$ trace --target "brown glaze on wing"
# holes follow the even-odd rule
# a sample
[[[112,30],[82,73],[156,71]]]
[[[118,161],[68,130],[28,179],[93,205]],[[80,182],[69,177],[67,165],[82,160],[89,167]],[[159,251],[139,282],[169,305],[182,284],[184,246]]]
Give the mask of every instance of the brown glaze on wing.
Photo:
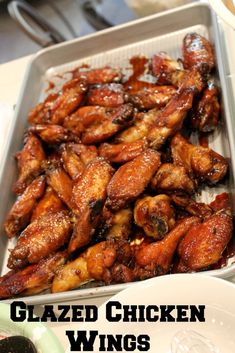
[[[154,190],[167,192],[168,193],[177,192],[175,191],[184,192],[191,194],[195,192],[197,184],[188,174],[186,169],[182,166],[175,165],[170,163],[162,164],[157,172],[153,177],[151,181],[151,185]]]
[[[25,144],[22,150],[16,154],[16,157],[18,166],[19,176],[13,187],[13,191],[17,194],[22,194],[26,188],[34,179],[36,177],[42,172],[42,164],[46,158],[42,145],[39,139],[35,135],[28,133],[25,140]]]
[[[136,248],[135,255],[136,269],[135,267],[136,278],[142,279],[159,275],[165,274],[169,271],[172,264],[173,256],[180,241],[185,235],[189,230],[192,227],[200,222],[199,218],[195,217],[191,217],[181,220],[165,237],[165,238],[159,241],[148,244],[143,242],[140,246]]]
[[[37,199],[38,199],[43,195],[45,186],[45,176],[39,176],[26,188],[22,195],[19,196],[9,212],[5,221],[4,226],[5,231],[8,237],[11,238],[18,234],[28,223]]]
[[[104,143],[100,145],[99,150],[99,155],[107,159],[112,163],[118,163],[122,164],[128,162],[133,159],[140,155],[143,151],[147,149],[148,145],[148,144],[145,138],[133,142],[127,143],[114,144]]]
[[[67,211],[61,211],[56,213],[47,213],[38,218],[28,225],[21,234],[14,249],[11,252],[8,261],[8,268],[15,269],[21,268],[30,263],[38,263],[42,259],[48,257],[52,253],[56,251],[69,241],[71,227],[71,223],[69,215]]]
[[[45,214],[49,213],[53,213],[65,210],[65,206],[54,190],[49,186],[48,186],[45,192],[45,193],[36,206],[33,211],[31,218],[31,222]]]
[[[123,86],[121,84],[113,83],[109,83],[111,84],[107,84],[94,86],[89,90],[87,101],[88,105],[98,105],[106,107],[116,107],[121,105],[125,103],[125,94]]]
[[[108,225],[109,229],[108,230],[105,234],[105,238],[108,239],[123,239],[127,240],[129,238],[131,231],[131,227],[133,214],[131,209],[129,208],[125,208],[127,209],[122,209],[114,213],[112,213],[110,218],[108,221]]]
[[[130,100],[138,109],[142,110],[156,108],[161,108],[166,105],[169,101],[171,99],[172,95],[176,93],[176,89],[172,86],[162,86],[154,85],[156,86],[148,87],[144,87],[135,92],[135,94],[130,95]]]
[[[121,106],[117,108],[108,116],[101,122],[97,124],[93,124],[84,131],[81,139],[84,144],[96,144],[104,141],[116,134],[118,131],[123,130],[126,126],[130,125],[133,118],[133,106],[129,103]]]
[[[108,198],[106,204],[106,206],[112,210],[118,210],[125,207],[128,203],[134,200],[142,193],[154,174],[157,170],[161,164],[160,159],[160,154],[154,150],[148,149],[131,161],[126,163],[118,169],[112,178],[108,186],[107,193],[108,191]]]
[[[73,183],[69,176],[68,175],[63,169],[63,168],[50,165],[48,169],[46,170],[47,178],[47,182],[52,188],[56,193],[61,200],[71,209],[73,208],[72,197],[72,193]]]
[[[201,202],[197,202],[193,199],[188,196],[174,194],[170,196],[172,200],[176,206],[180,207],[186,211],[191,215],[193,216],[197,216],[203,219],[212,215],[213,211],[214,210],[210,207],[211,206]]]
[[[135,204],[134,211],[134,219],[136,224],[143,229],[146,235],[152,237],[157,240],[162,239],[173,227],[175,223],[175,213],[173,208],[171,205],[171,199],[167,195],[161,194],[153,197],[149,196],[143,197],[137,200]]]
[[[173,159],[175,164],[180,165],[185,167],[188,172],[192,174],[196,177],[206,181],[210,183],[214,184],[221,180],[225,175],[227,173],[228,165],[225,158],[209,148],[203,147],[198,145],[194,145],[190,143],[178,133],[173,138],[171,142],[171,148]]]
[[[53,105],[55,100],[58,98],[59,94],[58,93],[55,93],[48,95],[44,102],[37,104],[29,113],[28,118],[28,122],[31,124],[42,124],[46,122],[48,113]]]
[[[106,67],[99,68],[95,69],[87,69],[83,70],[79,69],[75,71],[73,76],[78,79],[89,84],[102,84],[114,82],[118,82],[120,81],[122,77],[122,73],[120,69],[118,68],[114,68],[106,66]]]
[[[59,125],[45,124],[36,124],[38,125],[30,126],[28,130],[28,131],[38,135],[42,140],[50,144],[56,144],[64,142],[71,141],[80,142],[79,138],[70,131],[63,127]]]
[[[196,271],[201,270],[209,266],[218,262],[222,255],[228,243],[232,236],[232,218],[230,214],[223,210],[222,210],[208,218],[208,219],[201,224],[197,225],[193,227],[189,230],[184,238],[180,243],[178,250],[179,257],[183,263],[187,267],[192,271]]]
[[[39,263],[30,265],[23,269],[16,272],[12,270],[0,278],[0,298],[5,299],[14,297],[20,294],[25,295],[31,295],[39,293],[46,289],[50,288],[52,281],[54,277],[57,272],[65,262],[67,258],[66,252],[58,252],[58,253],[49,255],[47,259],[42,259]]]
[[[219,96],[219,92],[218,88],[213,83],[209,83],[207,88],[205,89],[201,98],[198,103],[193,109],[191,120],[193,128],[203,132],[210,132],[214,130],[218,125],[220,111]]]
[[[183,54],[183,60],[184,68],[189,69],[195,68],[200,71],[201,74],[205,75],[209,74],[215,65],[215,60],[213,47],[211,43],[204,37],[199,34],[195,33],[190,33],[185,36],[183,42],[183,46],[182,50]]]
[[[61,292],[76,288],[89,281],[94,280],[101,280],[107,283],[113,282],[117,282],[115,277],[112,275],[111,270],[115,263],[115,262],[122,263],[126,263],[130,258],[131,253],[129,243],[127,242],[110,240],[108,241],[104,241],[90,247],[77,258],[64,266],[55,277],[52,286],[52,293]]]
[[[74,209],[77,219],[68,249],[70,253],[83,246],[88,244],[100,220],[103,206],[105,201],[107,192],[106,190],[113,173],[112,167],[102,158],[96,158],[88,164],[80,178],[75,182],[72,193],[72,200],[74,205]]]
[[[156,78],[159,85],[172,85],[178,86],[181,77],[183,77],[184,73],[182,69],[182,67],[179,62],[173,59],[164,52],[158,52],[160,53],[156,54],[152,57],[151,64],[151,70],[153,74]]]

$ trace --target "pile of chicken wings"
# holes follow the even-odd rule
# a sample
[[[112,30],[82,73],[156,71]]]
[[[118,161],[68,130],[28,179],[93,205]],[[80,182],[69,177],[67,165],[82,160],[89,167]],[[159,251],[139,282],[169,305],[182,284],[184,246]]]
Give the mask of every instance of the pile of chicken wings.
[[[28,117],[29,125],[25,134],[23,149],[16,156],[19,175],[12,189],[18,197],[8,214],[4,225],[7,236],[18,238],[15,247],[10,250],[8,261],[9,272],[0,278],[0,298],[35,294],[47,289],[56,292],[71,290],[93,280],[106,284],[136,281],[173,272],[191,272],[209,269],[220,260],[232,236],[232,215],[227,193],[220,195],[210,204],[196,202],[196,197],[205,185],[213,186],[225,179],[228,168],[225,158],[208,147],[207,143],[194,145],[189,140],[191,133],[210,134],[218,127],[220,114],[219,91],[212,78],[215,65],[213,47],[207,39],[196,33],[188,33],[183,40],[181,59],[176,61],[163,52],[156,53],[149,59],[142,57],[132,58],[133,74],[127,78],[122,69],[109,67],[95,68],[81,67],[74,71],[72,77],[60,90],[51,92],[46,99],[31,110]],[[143,73],[152,79],[145,80]]]

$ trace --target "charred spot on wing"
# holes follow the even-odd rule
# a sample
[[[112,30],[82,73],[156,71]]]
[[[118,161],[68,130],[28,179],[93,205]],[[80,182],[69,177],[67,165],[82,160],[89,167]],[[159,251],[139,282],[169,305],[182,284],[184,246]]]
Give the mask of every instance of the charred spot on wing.
[[[89,217],[89,222],[92,223],[97,216],[101,214],[103,206],[103,200],[101,199],[97,199],[99,200],[90,200],[89,203],[90,214]]]

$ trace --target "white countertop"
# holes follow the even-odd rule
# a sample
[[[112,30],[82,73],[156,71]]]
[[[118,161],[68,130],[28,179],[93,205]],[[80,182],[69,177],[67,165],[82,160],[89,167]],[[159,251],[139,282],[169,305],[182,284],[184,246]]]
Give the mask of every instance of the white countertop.
[[[30,60],[31,56],[27,56],[20,59],[16,60],[0,65],[0,111],[1,115],[0,134],[0,160],[2,154],[4,151],[4,144],[6,140],[13,114],[13,107],[16,103],[26,68]],[[65,334],[65,329],[72,326],[70,324],[68,325],[58,323],[56,324],[50,325],[59,337],[65,348],[68,344],[68,340]],[[107,300],[109,299],[108,295],[103,297],[98,297],[90,299],[80,299],[78,304],[94,304],[99,306]],[[228,35],[225,40],[227,41],[226,45],[230,46],[231,42],[235,43],[234,36],[235,38],[234,32],[228,29]],[[235,52],[234,50],[229,58],[233,64],[234,69],[234,73],[231,77],[235,78]],[[233,79],[233,84],[234,96],[235,98],[235,84]],[[235,277],[231,279],[229,279],[235,283]],[[69,304],[74,304],[73,302],[69,302]]]

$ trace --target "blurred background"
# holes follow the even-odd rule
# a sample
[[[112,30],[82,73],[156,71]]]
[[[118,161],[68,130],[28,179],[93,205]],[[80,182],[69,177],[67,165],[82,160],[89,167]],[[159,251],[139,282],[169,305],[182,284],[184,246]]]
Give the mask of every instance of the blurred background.
[[[194,1],[192,0],[114,0],[19,0],[15,1],[5,0],[0,0],[0,64],[36,52],[40,49],[60,42],[81,36],[115,25],[127,22],[136,18],[177,6]]]

